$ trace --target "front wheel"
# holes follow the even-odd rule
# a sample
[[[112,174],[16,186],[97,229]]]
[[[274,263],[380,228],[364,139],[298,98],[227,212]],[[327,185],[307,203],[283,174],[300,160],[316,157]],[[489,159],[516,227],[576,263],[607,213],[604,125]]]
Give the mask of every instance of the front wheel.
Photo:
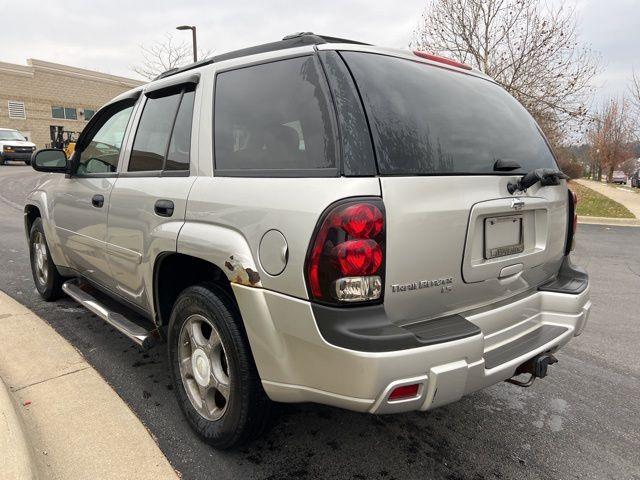
[[[34,282],[39,293],[46,301],[52,301],[61,298],[63,278],[59,273],[51,257],[47,243],[41,218],[37,217],[33,223],[30,232],[29,242],[31,267]]]
[[[178,298],[172,310],[168,338],[169,360],[177,398],[181,408],[192,428],[208,443],[215,447],[223,449],[238,446],[256,437],[265,431],[272,417],[273,405],[263,390],[242,325],[242,320],[235,304],[228,294],[217,286],[208,284],[189,287]]]

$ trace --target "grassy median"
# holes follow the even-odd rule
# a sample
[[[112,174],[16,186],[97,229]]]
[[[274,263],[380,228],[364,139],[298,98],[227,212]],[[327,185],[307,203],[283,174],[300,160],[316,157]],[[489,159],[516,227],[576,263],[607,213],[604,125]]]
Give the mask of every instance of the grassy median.
[[[577,212],[579,216],[605,217],[612,218],[635,218],[633,214],[625,207],[619,203],[589,188],[575,182],[569,182],[569,188],[575,192],[578,198],[578,207]]]

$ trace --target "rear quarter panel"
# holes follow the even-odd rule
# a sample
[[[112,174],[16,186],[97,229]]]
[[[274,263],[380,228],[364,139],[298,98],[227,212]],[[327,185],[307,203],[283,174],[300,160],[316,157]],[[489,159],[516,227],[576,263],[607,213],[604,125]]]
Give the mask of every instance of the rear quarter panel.
[[[306,253],[317,222],[324,209],[339,199],[356,196],[380,196],[380,186],[377,178],[271,178],[199,177],[190,192],[185,225],[181,231],[178,243],[178,251],[212,261],[226,273],[231,282],[245,283],[244,277],[237,279],[238,267],[256,269],[260,278],[260,286],[271,290],[301,298],[308,298],[304,274],[304,265]],[[259,256],[260,241],[266,232],[273,229],[278,230],[285,237],[288,247],[288,259],[285,269],[278,275],[269,275],[262,267]]]

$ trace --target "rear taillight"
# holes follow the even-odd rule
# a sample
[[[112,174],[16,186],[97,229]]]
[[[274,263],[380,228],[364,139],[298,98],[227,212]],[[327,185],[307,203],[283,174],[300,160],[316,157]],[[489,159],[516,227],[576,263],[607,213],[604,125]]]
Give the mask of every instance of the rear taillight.
[[[570,188],[568,191],[568,224],[567,239],[565,247],[565,255],[569,255],[573,249],[574,245],[574,241],[578,218],[577,212],[577,208],[578,198],[576,194]]]
[[[380,198],[359,198],[340,202],[329,207],[321,217],[310,245],[305,265],[306,278],[311,299],[325,303],[340,304],[359,302],[376,302],[382,299],[384,280],[385,232],[384,205]]]

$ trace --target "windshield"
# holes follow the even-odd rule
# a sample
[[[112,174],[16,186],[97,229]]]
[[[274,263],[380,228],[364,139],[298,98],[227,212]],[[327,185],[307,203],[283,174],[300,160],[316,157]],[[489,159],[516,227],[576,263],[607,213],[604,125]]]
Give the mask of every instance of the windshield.
[[[370,123],[375,144],[379,171],[383,175],[494,174],[494,163],[498,160],[517,162],[521,168],[507,173],[525,173],[536,168],[558,168],[549,148],[531,116],[518,102],[501,88],[488,80],[401,58],[360,52],[341,52],[359,87]]]
[[[19,132],[10,130],[0,130],[0,141],[26,141],[26,140]]]

